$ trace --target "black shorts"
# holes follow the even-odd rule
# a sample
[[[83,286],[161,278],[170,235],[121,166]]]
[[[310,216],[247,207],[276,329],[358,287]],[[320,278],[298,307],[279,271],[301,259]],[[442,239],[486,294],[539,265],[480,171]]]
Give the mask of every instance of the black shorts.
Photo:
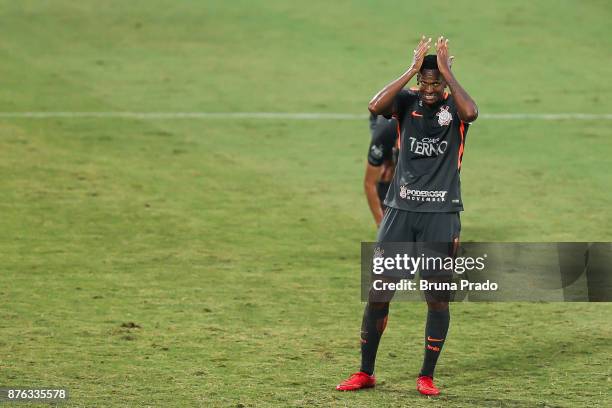
[[[452,277],[452,271],[443,268],[441,263],[449,257],[455,257],[458,246],[460,231],[460,217],[458,212],[450,213],[433,213],[404,211],[394,208],[387,208],[379,229],[377,239],[378,247],[384,251],[386,256],[406,255],[416,258],[436,258],[437,262],[433,260],[424,267],[419,268],[419,274],[421,278],[445,281]],[[382,275],[391,278],[406,278],[411,279],[415,278],[415,273],[407,275],[399,271],[385,271]]]
[[[459,240],[461,225],[459,212],[444,213],[424,212],[414,212],[401,210],[389,207],[385,212],[384,217],[379,228],[377,238],[377,242],[438,242],[453,243]]]
[[[377,237],[377,249],[382,252],[384,257],[394,257],[398,254],[411,256],[417,258],[442,260],[450,257],[454,258],[457,252],[461,226],[459,212],[444,213],[411,212],[388,207],[380,226]],[[439,263],[431,262],[424,268],[419,268],[418,274],[420,278],[428,281],[447,282],[453,279],[452,271],[444,268]],[[386,270],[376,278],[388,283],[397,282],[402,279],[414,279],[416,275],[415,270],[408,274],[404,271],[392,270]],[[426,301],[449,301],[454,295],[448,290],[428,290],[424,293]],[[369,302],[390,302],[394,295],[394,291],[388,290],[379,291],[372,289],[369,294]]]

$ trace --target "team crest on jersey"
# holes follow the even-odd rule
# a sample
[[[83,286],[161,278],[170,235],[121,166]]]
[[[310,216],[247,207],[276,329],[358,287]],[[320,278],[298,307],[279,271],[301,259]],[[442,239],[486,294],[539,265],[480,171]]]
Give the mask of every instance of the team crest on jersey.
[[[440,110],[436,115],[438,118],[438,122],[440,126],[448,126],[452,120],[452,115],[449,111],[449,106],[443,105],[440,109]]]

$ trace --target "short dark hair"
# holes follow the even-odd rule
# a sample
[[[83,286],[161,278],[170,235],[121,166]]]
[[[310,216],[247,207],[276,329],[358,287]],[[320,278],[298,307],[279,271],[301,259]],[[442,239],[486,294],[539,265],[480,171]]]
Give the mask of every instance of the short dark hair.
[[[426,55],[423,60],[422,67],[421,65],[420,72],[422,72],[425,70],[438,70],[437,57],[436,55]]]

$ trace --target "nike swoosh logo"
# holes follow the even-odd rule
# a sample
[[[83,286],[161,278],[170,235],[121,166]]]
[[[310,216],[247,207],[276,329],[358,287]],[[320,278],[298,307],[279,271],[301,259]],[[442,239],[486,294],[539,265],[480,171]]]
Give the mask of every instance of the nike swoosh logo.
[[[429,336],[427,337],[427,341],[436,342],[440,342],[445,340],[443,339],[436,339]]]
[[[411,112],[412,116],[417,117],[423,117],[423,115],[418,113],[419,112],[413,111]]]

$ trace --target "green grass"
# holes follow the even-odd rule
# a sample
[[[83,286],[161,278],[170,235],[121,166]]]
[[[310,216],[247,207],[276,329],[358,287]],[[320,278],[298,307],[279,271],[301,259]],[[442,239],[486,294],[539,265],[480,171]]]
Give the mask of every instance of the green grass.
[[[453,304],[451,332],[437,373],[445,394],[437,399],[421,399],[414,390],[414,377],[420,366],[425,305],[394,304],[377,363],[380,386],[369,392],[340,395],[333,386],[357,367],[362,305],[359,301],[359,242],[373,239],[375,232],[361,189],[368,140],[367,121],[189,120],[74,119],[0,119],[0,386],[64,386],[71,390],[71,406],[455,406],[566,407],[610,405],[611,358],[610,304]],[[458,78],[476,99],[482,112],[611,112],[609,75],[612,7],[606,1],[470,2],[409,3],[405,2],[311,2],[305,5],[279,1],[251,2],[0,2],[1,111],[209,111],[364,112],[370,96],[404,69],[419,33],[449,35]],[[462,174],[464,203],[462,239],[472,241],[611,241],[612,183],[608,121],[479,121],[469,131]],[[140,328],[120,327],[134,321]]]

